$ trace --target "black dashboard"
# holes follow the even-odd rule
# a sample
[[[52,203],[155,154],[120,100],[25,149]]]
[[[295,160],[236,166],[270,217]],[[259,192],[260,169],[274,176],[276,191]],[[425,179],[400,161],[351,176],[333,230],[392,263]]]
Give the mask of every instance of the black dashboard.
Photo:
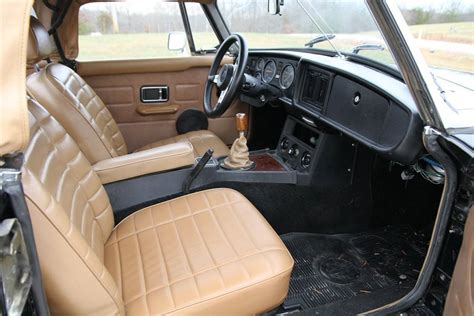
[[[379,71],[341,58],[293,52],[273,51],[255,51],[250,53],[246,71],[246,83],[242,86],[241,100],[253,106],[259,107],[271,102],[283,103],[289,114],[304,124],[314,129],[324,126],[328,126],[356,140],[389,159],[405,164],[412,164],[422,151],[421,136],[423,125],[411,95],[405,84],[398,79]]]

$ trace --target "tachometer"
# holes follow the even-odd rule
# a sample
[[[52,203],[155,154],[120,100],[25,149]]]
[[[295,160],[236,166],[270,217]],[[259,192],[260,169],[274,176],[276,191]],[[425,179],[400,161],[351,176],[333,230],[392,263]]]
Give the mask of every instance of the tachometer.
[[[266,63],[266,64],[263,71],[263,80],[267,83],[269,83],[275,77],[276,71],[276,63],[272,60],[271,60]]]
[[[280,84],[281,88],[286,89],[288,89],[292,84],[294,80],[295,75],[295,71],[293,66],[289,64],[283,68],[280,78]]]
[[[257,62],[256,69],[258,71],[262,71],[265,65],[265,62],[263,58],[259,58]]]

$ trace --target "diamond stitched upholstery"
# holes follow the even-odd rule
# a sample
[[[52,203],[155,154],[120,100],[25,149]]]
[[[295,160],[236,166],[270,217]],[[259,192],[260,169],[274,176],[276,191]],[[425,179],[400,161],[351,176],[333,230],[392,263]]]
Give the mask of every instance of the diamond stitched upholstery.
[[[113,216],[108,197],[99,179],[73,140],[49,113],[33,101],[29,99],[30,142],[25,152],[25,162],[23,168],[23,184],[26,198],[32,219],[43,277],[50,307],[53,313],[71,313],[71,305],[78,314],[96,312],[116,312],[123,309],[121,294],[110,274],[104,266],[104,244],[113,229]],[[79,287],[83,285],[84,296],[76,295]],[[85,299],[89,304],[84,304]]]
[[[218,157],[227,156],[229,153],[229,148],[213,133],[209,131],[205,130],[195,131],[190,132],[160,141],[149,144],[138,149],[137,151],[139,151],[171,144],[179,142],[190,142],[193,146],[194,152],[196,157],[202,157],[206,151],[211,147],[214,151],[214,157]]]
[[[256,209],[238,192],[227,189],[215,189],[196,193],[146,208],[128,217],[115,228],[105,247],[105,264],[121,289],[127,313],[132,315],[177,313],[184,314],[209,312],[207,303],[212,302],[212,312],[220,312],[245,314],[265,311],[281,303],[286,295],[289,277],[293,264],[291,257],[280,239]]]

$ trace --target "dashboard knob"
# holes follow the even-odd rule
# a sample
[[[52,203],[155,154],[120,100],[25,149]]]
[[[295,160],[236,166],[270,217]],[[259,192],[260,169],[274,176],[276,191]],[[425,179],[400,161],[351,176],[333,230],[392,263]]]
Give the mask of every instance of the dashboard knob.
[[[284,151],[286,151],[289,147],[289,143],[287,139],[285,138],[283,138],[280,144],[280,148]]]
[[[310,166],[311,162],[311,154],[309,152],[305,152],[302,157],[301,160],[301,164],[303,168],[308,168]]]
[[[299,151],[298,144],[297,146],[296,144],[292,146],[288,151],[288,155],[293,158],[298,156],[299,155]]]

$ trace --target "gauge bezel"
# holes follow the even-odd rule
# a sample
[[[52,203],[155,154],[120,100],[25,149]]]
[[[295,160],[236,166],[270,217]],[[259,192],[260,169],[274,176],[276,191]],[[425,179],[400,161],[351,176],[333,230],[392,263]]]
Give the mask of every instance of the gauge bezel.
[[[281,73],[280,74],[279,83],[281,88],[285,90],[289,89],[293,84],[295,80],[296,75],[294,66],[291,64],[286,64],[282,69]],[[290,84],[286,87],[284,86],[282,82],[283,74],[285,70],[287,67],[291,67],[293,70],[293,79],[292,79]]]
[[[256,63],[255,68],[257,72],[262,72],[266,65],[266,63],[264,59],[265,58],[260,58],[262,57],[258,58]],[[263,66],[260,70],[258,66],[260,61],[263,61]]]
[[[265,83],[269,83],[275,78],[277,71],[277,65],[275,61],[273,60],[268,60],[265,64],[264,68],[262,70],[262,79]],[[272,76],[269,80],[265,80],[265,70],[270,63],[273,63],[274,65],[274,70]]]

